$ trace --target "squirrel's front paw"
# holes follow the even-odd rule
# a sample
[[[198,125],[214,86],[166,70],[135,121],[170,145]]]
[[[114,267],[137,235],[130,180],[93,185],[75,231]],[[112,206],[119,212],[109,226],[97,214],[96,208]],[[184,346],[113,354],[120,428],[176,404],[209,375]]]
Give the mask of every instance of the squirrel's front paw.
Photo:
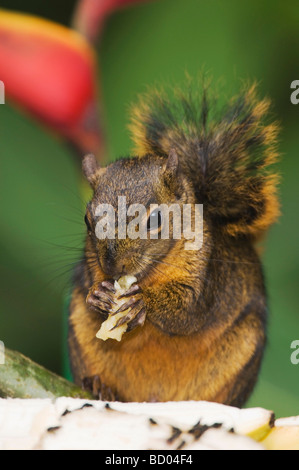
[[[115,292],[114,286],[112,282],[104,281],[100,283],[93,286],[90,290],[86,299],[86,302],[89,308],[95,310],[101,314],[106,318],[107,318],[112,309],[116,304],[113,299]]]
[[[127,292],[118,297],[120,299],[124,299],[128,298],[128,300],[124,303],[121,306],[114,314],[125,312],[124,316],[119,319],[116,324],[114,328],[116,328],[124,324],[128,325],[127,331],[130,331],[136,327],[144,324],[146,317],[146,310],[141,290],[137,284],[134,284]]]

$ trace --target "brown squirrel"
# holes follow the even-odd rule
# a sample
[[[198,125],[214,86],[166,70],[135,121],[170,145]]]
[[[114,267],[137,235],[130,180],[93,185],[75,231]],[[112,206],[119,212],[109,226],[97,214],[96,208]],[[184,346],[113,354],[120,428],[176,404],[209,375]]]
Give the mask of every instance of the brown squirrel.
[[[255,86],[251,86],[234,98],[212,117],[206,89],[192,97],[177,92],[173,101],[163,93],[154,92],[143,97],[134,110],[131,128],[138,156],[120,159],[103,168],[99,167],[94,157],[89,155],[84,159],[83,170],[94,191],[92,200],[87,206],[85,219],[87,230],[84,261],[77,267],[69,315],[69,347],[71,366],[75,382],[90,387],[99,398],[126,401],[208,400],[241,407],[252,391],[257,379],[266,340],[267,306],[262,268],[255,245],[280,213],[276,194],[278,177],[267,168],[276,160],[277,125],[263,123],[269,107],[268,100],[258,101]],[[184,250],[184,239],[98,239],[95,234],[96,219],[95,210],[99,203],[108,203],[117,210],[118,195],[125,195],[128,203],[155,204],[203,204],[203,244],[200,250]],[[120,343],[110,339],[105,342],[95,338],[99,327],[108,316],[115,299],[113,281],[126,274],[135,276],[138,282],[126,293],[128,313],[126,317],[129,327]]]

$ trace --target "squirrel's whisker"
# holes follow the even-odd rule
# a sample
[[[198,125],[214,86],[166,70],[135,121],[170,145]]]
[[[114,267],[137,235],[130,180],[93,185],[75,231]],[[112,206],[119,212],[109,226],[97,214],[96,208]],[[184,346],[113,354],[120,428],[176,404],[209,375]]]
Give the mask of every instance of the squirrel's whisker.
[[[167,262],[166,262],[163,260],[156,260],[150,255],[143,255],[143,258],[147,258],[147,259],[156,263],[163,264],[167,266],[173,267],[177,269],[179,269],[187,272],[190,273],[190,272],[187,268],[177,265]]]

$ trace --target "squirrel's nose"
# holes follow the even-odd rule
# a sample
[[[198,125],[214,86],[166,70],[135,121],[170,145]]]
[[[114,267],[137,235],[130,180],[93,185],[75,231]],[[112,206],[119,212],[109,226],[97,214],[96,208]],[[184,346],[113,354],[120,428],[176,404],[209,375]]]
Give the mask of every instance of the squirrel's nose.
[[[116,253],[110,243],[107,247],[107,248],[106,252],[102,258],[101,262],[103,271],[108,275],[112,277],[116,274]]]
[[[107,258],[105,261],[101,263],[102,265],[102,269],[107,276],[116,280],[117,280],[122,276],[127,274],[126,270],[126,266],[122,264],[123,265],[119,265],[110,260],[108,262]]]
[[[107,244],[107,248],[105,254],[101,260],[101,267],[105,274],[112,278],[118,279],[122,276],[126,274],[126,266],[123,260],[119,260],[117,255],[117,251],[115,246],[112,241]]]

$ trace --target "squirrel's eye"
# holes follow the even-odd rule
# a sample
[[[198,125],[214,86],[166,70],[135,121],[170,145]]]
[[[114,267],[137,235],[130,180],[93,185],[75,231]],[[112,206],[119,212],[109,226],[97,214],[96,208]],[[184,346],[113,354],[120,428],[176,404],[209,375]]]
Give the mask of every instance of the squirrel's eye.
[[[156,209],[152,211],[148,218],[147,223],[147,229],[148,231],[152,230],[156,230],[161,226],[162,220],[161,212],[157,209]]]
[[[91,232],[92,230],[92,228],[88,218],[86,214],[85,215],[84,220],[88,231]]]

